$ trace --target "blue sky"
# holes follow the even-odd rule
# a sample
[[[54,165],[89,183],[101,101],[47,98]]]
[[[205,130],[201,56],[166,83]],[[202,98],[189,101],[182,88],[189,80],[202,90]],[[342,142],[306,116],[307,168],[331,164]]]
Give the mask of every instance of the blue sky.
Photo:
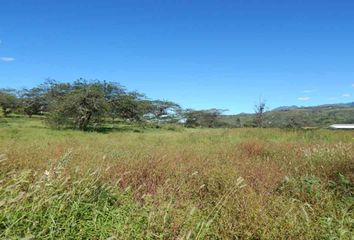
[[[173,100],[185,107],[198,109],[214,107],[231,110],[227,113],[251,112],[260,96],[266,99],[269,108],[285,105],[313,105],[329,103],[354,101],[354,0],[276,0],[217,0],[213,1],[179,0],[77,0],[73,1],[23,0],[0,0],[0,88],[7,87],[17,88],[34,86],[49,77],[62,81],[72,81],[78,78],[109,80],[118,82],[132,90],[138,90],[153,98]]]

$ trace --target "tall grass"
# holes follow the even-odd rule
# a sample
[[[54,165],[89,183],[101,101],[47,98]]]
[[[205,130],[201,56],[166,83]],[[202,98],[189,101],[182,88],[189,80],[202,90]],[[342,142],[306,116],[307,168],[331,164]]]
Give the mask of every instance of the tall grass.
[[[139,132],[85,133],[70,130],[60,131],[47,129],[37,120],[8,120],[0,129],[1,176],[0,195],[0,237],[6,239],[28,238],[39,239],[209,239],[352,239],[354,226],[354,191],[353,187],[354,173],[354,148],[353,133],[321,130],[311,131],[291,131],[272,129],[198,129],[143,129]]]

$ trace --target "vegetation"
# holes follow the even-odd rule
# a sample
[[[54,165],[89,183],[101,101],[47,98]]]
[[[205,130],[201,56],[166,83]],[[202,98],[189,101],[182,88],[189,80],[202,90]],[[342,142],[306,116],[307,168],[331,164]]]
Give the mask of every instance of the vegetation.
[[[261,99],[260,99],[258,104],[256,104],[254,109],[255,111],[255,122],[257,127],[264,127],[265,117],[266,105],[265,100]]]
[[[185,112],[185,125],[188,127],[204,127],[213,128],[225,126],[220,120],[223,110],[218,109],[202,110],[192,110],[190,109]]]
[[[162,124],[179,123],[188,122],[187,126],[192,127],[216,127],[221,126],[219,120],[222,111],[217,109],[205,110],[198,111],[189,109],[184,111],[178,104],[173,102],[164,100],[150,100],[141,93],[128,91],[118,83],[95,80],[97,81],[88,81],[84,79],[79,79],[71,83],[62,83],[49,79],[37,87],[30,89],[25,89],[17,91],[4,89],[0,91],[0,104],[4,117],[7,117],[10,113],[25,114],[30,118],[34,115],[40,115],[45,116],[47,125],[53,128],[69,128],[82,130],[97,129],[101,128],[110,118],[112,123],[118,120],[129,122],[134,122],[155,124],[159,126]]]
[[[49,79],[39,86],[29,89],[18,90],[0,89],[0,107],[5,118],[11,113],[24,114],[31,118],[34,115],[45,116],[47,125],[53,128],[67,128],[83,130],[101,130],[109,121],[113,124],[118,121],[154,125],[158,128],[165,124],[177,124],[192,128],[200,127],[213,128],[227,127],[232,128],[246,127],[275,128],[327,127],[331,124],[338,123],[354,123],[354,103],[347,104],[325,105],[314,107],[300,108],[295,106],[278,108],[271,111],[266,111],[266,105],[264,100],[260,99],[259,103],[255,105],[255,114],[223,115],[226,110],[216,109],[206,109],[202,110],[184,109],[176,103],[164,100],[151,100],[141,93],[128,91],[122,86],[117,83],[96,80],[91,82],[81,78],[71,83],[62,83]]]
[[[12,112],[18,108],[19,106],[19,101],[14,92],[14,90],[9,90],[5,89],[1,91],[0,92],[0,106],[2,110],[3,115],[6,117]]]
[[[352,239],[354,232],[354,167],[354,148],[353,133],[349,131],[258,129],[243,128],[235,129],[202,129],[180,128],[174,125],[162,125],[160,129],[142,128],[140,123],[134,121],[117,123],[116,131],[105,133],[50,129],[42,123],[46,116],[34,116],[30,118],[13,115],[7,118],[0,118],[0,239],[250,239]],[[88,89],[84,92],[72,90],[65,101],[80,103],[83,95],[93,100],[85,105],[76,105],[83,109],[82,116],[92,107],[92,117],[99,119],[101,113],[95,110],[95,100],[103,94],[96,88]],[[62,96],[61,91],[53,92],[54,96]],[[77,116],[73,114],[71,119],[75,120]]]
[[[326,126],[331,123],[354,122],[352,105],[333,106],[329,105],[310,108],[283,108],[267,111],[263,99],[255,107],[255,114],[223,115],[224,110],[216,109],[201,110],[183,109],[178,104],[164,100],[151,100],[141,93],[128,91],[117,83],[79,79],[71,84],[49,80],[32,89],[14,90],[4,89],[0,91],[0,104],[2,115],[0,122],[0,239],[224,239],[351,239],[354,233],[354,142],[352,131],[305,130],[300,128],[307,126]]]
[[[327,127],[332,124],[341,123],[354,124],[354,104],[335,104],[333,105],[329,105],[309,107],[294,107],[288,108],[286,107],[275,109],[271,111],[263,112],[263,114],[249,114],[227,115],[223,115],[220,121],[224,122],[231,127],[256,127],[260,125],[258,119],[262,119],[263,127],[274,128],[291,128],[314,127]],[[258,117],[262,115],[262,118]]]

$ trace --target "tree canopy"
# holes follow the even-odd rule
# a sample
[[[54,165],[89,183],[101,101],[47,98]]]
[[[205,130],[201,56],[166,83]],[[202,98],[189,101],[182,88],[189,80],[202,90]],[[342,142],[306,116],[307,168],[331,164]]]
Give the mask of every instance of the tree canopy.
[[[107,118],[114,122],[117,119],[129,122],[149,122],[157,124],[175,122],[182,118],[182,114],[181,107],[174,102],[162,100],[150,100],[143,94],[136,91],[127,91],[124,87],[117,83],[97,80],[91,81],[83,79],[79,79],[71,83],[69,82],[64,83],[48,78],[45,82],[33,88],[20,90],[19,94],[12,90],[0,90],[0,106],[5,117],[15,111],[22,112],[30,117],[41,114],[46,116],[46,121],[51,127],[60,128],[73,128],[81,130],[85,130],[103,123]]]
[[[1,89],[0,92],[0,106],[5,117],[9,115],[10,113],[14,111],[20,107],[20,103],[18,98],[17,98],[15,90],[9,89]]]

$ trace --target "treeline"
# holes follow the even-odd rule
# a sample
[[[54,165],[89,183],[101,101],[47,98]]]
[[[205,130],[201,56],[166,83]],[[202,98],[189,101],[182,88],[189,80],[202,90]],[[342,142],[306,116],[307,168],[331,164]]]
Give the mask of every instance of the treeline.
[[[326,128],[333,124],[354,124],[354,107],[349,107],[345,108],[335,107],[324,108],[312,107],[308,107],[306,108],[298,109],[294,109],[286,111],[269,111],[264,113],[263,116],[262,127],[267,128],[285,128],[289,129],[306,128],[312,128],[321,127]],[[257,114],[240,114],[236,115],[222,115],[221,120],[226,122],[228,126],[239,128],[240,127],[259,127],[256,120]]]
[[[170,123],[179,124],[189,127],[209,127],[211,128],[225,126],[226,124],[219,120],[223,111],[219,109],[200,110],[184,109],[176,103],[170,101],[160,100],[151,100],[143,94],[135,91],[129,91],[124,87],[117,83],[97,80],[93,81],[88,81],[84,79],[80,79],[76,81],[63,83],[53,80],[47,80],[43,83],[33,88],[17,90],[11,89],[0,89],[0,105],[4,117],[8,117],[12,113],[17,113],[24,114],[31,118],[34,115],[43,115],[47,124],[54,128],[72,128],[82,130],[98,127],[103,123],[114,122],[118,120],[127,122],[148,123],[158,125]]]

